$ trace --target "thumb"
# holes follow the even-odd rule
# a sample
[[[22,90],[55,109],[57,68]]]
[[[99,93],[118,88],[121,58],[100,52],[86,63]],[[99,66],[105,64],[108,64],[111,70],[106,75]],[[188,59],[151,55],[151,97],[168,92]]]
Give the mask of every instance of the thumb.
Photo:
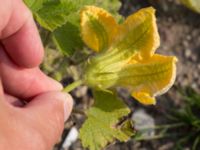
[[[6,108],[7,110],[8,105],[9,104],[5,103],[4,96],[4,92],[2,84],[1,77],[0,78],[0,108],[1,112],[4,112]]]
[[[32,122],[33,126],[41,135],[45,143],[46,144],[51,147],[52,146],[56,143],[60,136],[63,130],[64,126],[64,121],[66,121],[69,116],[72,109],[72,104],[73,104],[71,96],[69,94],[60,92],[47,92],[36,97],[27,105],[26,105],[25,109],[26,113],[31,120],[30,121]]]

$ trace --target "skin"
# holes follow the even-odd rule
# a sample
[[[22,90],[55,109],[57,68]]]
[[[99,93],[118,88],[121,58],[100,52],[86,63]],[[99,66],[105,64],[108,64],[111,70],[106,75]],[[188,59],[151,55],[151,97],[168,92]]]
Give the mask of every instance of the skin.
[[[43,47],[35,24],[31,13],[21,0],[0,0],[1,5],[0,6],[0,79],[1,77],[0,87],[0,149],[13,150],[21,150],[25,149],[34,150],[49,150],[58,140],[63,130],[64,122],[68,117],[72,108],[72,99],[70,95],[61,92],[62,86],[57,82],[45,75],[38,67],[42,60],[44,53]],[[21,101],[26,101],[26,104]]]

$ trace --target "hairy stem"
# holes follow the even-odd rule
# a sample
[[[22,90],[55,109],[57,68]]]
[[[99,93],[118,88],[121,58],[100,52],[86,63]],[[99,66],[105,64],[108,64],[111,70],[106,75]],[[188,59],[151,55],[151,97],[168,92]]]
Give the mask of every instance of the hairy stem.
[[[78,80],[70,84],[63,89],[63,92],[70,92],[79,86],[83,84],[83,81],[82,80]]]

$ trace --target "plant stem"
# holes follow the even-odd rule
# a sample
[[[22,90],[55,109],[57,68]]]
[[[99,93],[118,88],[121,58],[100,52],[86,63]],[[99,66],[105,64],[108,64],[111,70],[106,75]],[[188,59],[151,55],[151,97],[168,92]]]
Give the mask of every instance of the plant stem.
[[[70,84],[63,89],[63,92],[70,92],[74,89],[83,84],[83,81],[82,80],[78,80]]]
[[[171,134],[157,134],[159,135],[155,135],[151,137],[139,137],[134,139],[137,141],[141,141],[150,140],[154,140],[161,139],[166,137],[170,137],[174,135]]]
[[[149,126],[151,127],[145,127],[138,130],[140,130],[145,131],[143,130],[156,129],[163,129],[163,128],[167,129],[181,127],[187,125],[184,123],[176,123],[174,124],[169,124],[163,125],[151,126],[153,127]]]

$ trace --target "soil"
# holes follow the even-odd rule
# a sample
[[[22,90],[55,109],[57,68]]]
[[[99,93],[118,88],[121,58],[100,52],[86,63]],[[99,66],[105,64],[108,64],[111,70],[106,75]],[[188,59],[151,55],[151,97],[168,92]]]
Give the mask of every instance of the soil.
[[[159,53],[169,55],[174,55],[178,58],[177,71],[177,78],[174,87],[166,94],[158,98],[157,105],[153,106],[143,106],[134,101],[124,90],[121,90],[120,94],[133,111],[133,114],[136,109],[141,108],[143,109],[155,119],[156,124],[164,124],[168,121],[165,116],[169,109],[173,108],[177,109],[183,104],[181,96],[177,93],[177,87],[183,87],[190,86],[200,93],[200,80],[199,76],[200,72],[200,15],[190,10],[185,7],[177,0],[133,0],[122,0],[122,6],[120,12],[123,16],[127,16],[141,8],[145,7],[152,6],[157,9],[157,21],[161,42],[160,48],[156,51]],[[172,150],[175,143],[174,140],[166,139],[156,140],[137,142],[132,139],[126,143],[122,143],[118,142],[114,144],[110,145],[105,149],[109,150]],[[72,94],[75,100],[75,108],[78,110],[84,110],[88,108],[92,103],[91,92],[85,87],[81,87],[72,92]],[[63,139],[67,134],[70,127],[75,125],[78,129],[86,118],[81,115],[72,115],[70,120],[66,124],[66,128],[63,134]],[[83,149],[81,145],[79,140],[70,147],[70,150],[79,150]],[[63,140],[55,147],[55,150],[61,150],[61,145]]]

